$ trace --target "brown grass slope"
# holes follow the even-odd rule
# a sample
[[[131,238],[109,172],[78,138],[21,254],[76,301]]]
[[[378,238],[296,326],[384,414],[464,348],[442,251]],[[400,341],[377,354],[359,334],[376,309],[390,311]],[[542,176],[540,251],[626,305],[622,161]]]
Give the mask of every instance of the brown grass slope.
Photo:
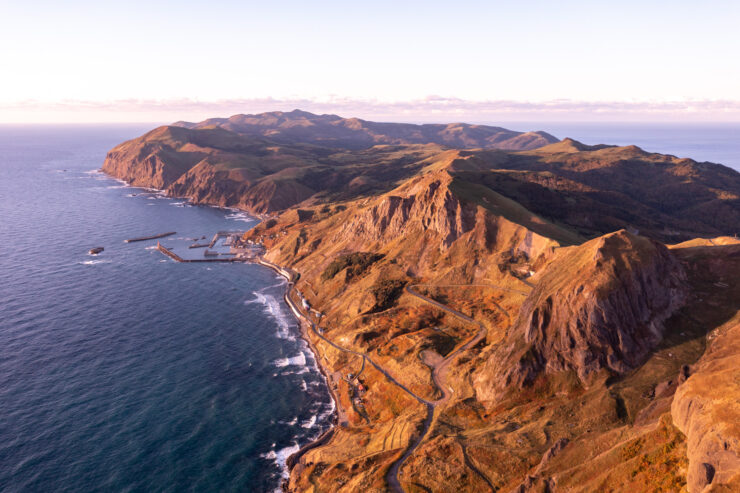
[[[491,200],[487,194],[471,196],[449,164],[456,159],[453,152],[429,163],[423,171],[385,194],[338,204],[317,205],[301,213],[287,212],[249,232],[247,238],[266,244],[269,259],[300,271],[299,290],[325,315],[321,322],[327,337],[367,353],[424,398],[438,398],[424,361],[436,353],[442,355],[471,336],[473,330],[401,293],[377,315],[376,286],[391,280],[427,286],[425,293],[490,325],[487,340],[451,365],[447,375],[455,397],[440,411],[426,439],[401,470],[399,478],[407,491],[481,491],[491,486],[504,491],[678,491],[686,487],[691,444],[671,418],[670,409],[677,382],[702,354],[704,333],[722,322],[733,302],[732,292],[717,296],[696,295],[700,289],[724,291],[704,279],[727,279],[708,267],[709,257],[686,254],[691,247],[668,250],[657,242],[621,230],[578,246],[554,249],[558,243],[521,225],[538,225],[552,232],[568,232],[512,202]],[[404,395],[372,373],[363,382],[370,390],[363,399],[367,415],[352,418],[351,389],[345,389],[351,423],[339,428],[331,442],[305,455],[291,475],[290,490],[384,491],[383,475],[424,419],[412,401],[405,410],[398,406]],[[505,382],[506,365],[499,369],[489,364],[496,353],[515,357],[532,353],[511,340],[537,347],[536,371],[500,396],[489,391]],[[330,371],[355,372],[358,365],[327,349],[322,360]],[[518,276],[533,269],[535,288],[528,297],[498,288],[530,289]],[[506,335],[507,317],[497,306],[520,316]],[[723,310],[713,309],[712,302],[722,302]],[[532,324],[534,311],[539,309],[538,323]],[[459,284],[495,287],[453,287]]]
[[[591,237],[624,228],[638,231],[642,234],[668,242],[682,241],[699,236],[735,235],[740,229],[740,173],[718,164],[702,163],[667,155],[648,153],[636,147],[587,146],[568,139],[531,151],[516,153],[493,151],[461,151],[460,160],[452,165],[461,179],[483,185],[521,204],[528,209],[556,223],[562,224],[585,236]]]
[[[275,113],[200,125],[162,127],[111,150],[103,170],[141,186],[155,186],[202,203],[239,206],[254,212],[281,211],[244,235],[267,248],[266,258],[300,272],[296,287],[321,314],[323,335],[336,343],[369,356],[415,394],[430,401],[442,397],[429,368],[485,328],[487,336],[449,362],[443,377],[453,393],[436,411],[425,439],[398,472],[406,491],[700,491],[705,487],[730,491],[737,483],[738,434],[735,408],[736,317],[740,306],[740,253],[733,237],[691,240],[667,249],[655,240],[686,240],[693,234],[732,235],[738,227],[738,173],[721,166],[647,153],[635,147],[588,146],[569,140],[524,153],[489,149],[450,149],[437,145],[376,145],[350,149],[327,143],[277,142],[268,135],[240,133],[237,124],[256,126],[296,139],[334,139],[319,127],[331,124],[367,135],[381,135],[384,128],[328,116],[319,125],[312,115]],[[291,472],[290,491],[385,491],[387,469],[420,433],[426,409],[358,356],[344,353],[309,333],[345,412],[329,442],[306,453]],[[403,290],[407,286],[477,321],[469,323]],[[449,134],[466,140],[474,129],[451,126]],[[343,377],[359,374],[364,393]]]

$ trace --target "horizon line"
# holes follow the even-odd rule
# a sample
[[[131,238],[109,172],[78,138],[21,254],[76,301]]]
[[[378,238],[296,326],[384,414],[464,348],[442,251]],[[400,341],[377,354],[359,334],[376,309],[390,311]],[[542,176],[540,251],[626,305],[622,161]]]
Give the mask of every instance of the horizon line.
[[[0,124],[84,123],[152,123],[185,121],[199,121],[209,118],[225,118],[239,114],[252,114],[299,109],[318,114],[333,114],[379,121],[419,123],[441,123],[462,122],[473,123],[496,122],[571,122],[678,123],[677,118],[686,123],[740,123],[740,100],[626,101],[583,101],[564,99],[541,101],[494,100],[477,101],[451,97],[428,96],[417,100],[394,101],[333,97],[321,99],[315,98],[238,98],[203,101],[189,98],[147,99],[131,98],[101,101],[85,100],[44,101],[31,99],[0,102]]]

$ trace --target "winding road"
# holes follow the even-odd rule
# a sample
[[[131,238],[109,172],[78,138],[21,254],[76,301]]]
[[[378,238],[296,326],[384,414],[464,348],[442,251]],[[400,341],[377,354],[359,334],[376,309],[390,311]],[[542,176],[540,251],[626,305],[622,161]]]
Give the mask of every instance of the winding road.
[[[287,289],[284,298],[294,315],[301,320],[305,320],[315,335],[323,341],[340,351],[358,356],[363,359],[363,368],[366,361],[385,376],[387,380],[401,389],[420,403],[426,407],[427,415],[418,438],[408,446],[405,452],[391,465],[386,476],[386,480],[393,491],[397,493],[405,493],[398,478],[400,468],[426,438],[430,431],[435,417],[436,408],[446,403],[454,392],[445,382],[445,371],[453,359],[464,351],[473,347],[486,337],[488,331],[483,324],[464,314],[452,308],[419,293],[413,288],[420,287],[481,287],[490,288],[527,295],[526,292],[489,284],[460,284],[438,285],[415,284],[405,287],[407,293],[452,315],[467,323],[474,324],[479,328],[478,332],[466,342],[453,351],[440,361],[432,366],[432,378],[435,384],[442,394],[441,398],[431,401],[419,396],[397,380],[386,370],[374,361],[365,353],[356,351],[339,345],[324,336],[308,315],[303,313],[302,309],[293,300],[290,295],[295,288],[295,283],[289,279]],[[285,271],[278,266],[260,258],[260,263],[275,270],[285,277]],[[490,486],[489,480],[476,467],[471,468]],[[509,317],[508,313],[501,305],[495,304],[499,309]],[[466,463],[469,462],[465,453]]]

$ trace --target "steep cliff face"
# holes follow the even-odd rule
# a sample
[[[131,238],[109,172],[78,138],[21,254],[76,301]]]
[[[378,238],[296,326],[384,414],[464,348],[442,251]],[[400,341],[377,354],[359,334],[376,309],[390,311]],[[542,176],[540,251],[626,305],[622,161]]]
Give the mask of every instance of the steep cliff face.
[[[181,149],[191,137],[192,132],[186,129],[167,127],[160,127],[138,138],[122,143],[109,151],[101,169],[108,174],[135,186],[165,189],[173,183],[184,173],[194,166],[208,155],[206,151],[194,145],[187,149]]]
[[[580,246],[561,249],[541,275],[534,279],[536,286],[523,304],[516,322],[503,345],[494,354],[477,377],[477,392],[482,401],[490,401],[506,389],[519,388],[533,381],[538,375],[573,370],[584,383],[591,375],[603,369],[620,374],[635,368],[643,362],[647,354],[661,341],[665,322],[682,304],[686,297],[685,274],[680,264],[663,245],[622,230],[590,241]]]
[[[364,241],[389,241],[403,235],[406,230],[413,228],[430,232],[439,236],[442,248],[449,248],[453,242],[476,226],[476,206],[471,203],[462,203],[459,198],[450,191],[449,186],[452,179],[447,173],[442,172],[422,179],[401,191],[406,195],[389,194],[361,213],[351,218],[341,232],[342,236],[349,239],[353,238]]]
[[[740,311],[735,317],[722,326],[712,331],[708,337],[709,343],[704,355],[692,369],[690,377],[678,387],[672,405],[671,412],[674,422],[687,437],[689,465],[688,476],[688,492],[695,493],[706,491],[740,491]]]
[[[316,191],[296,180],[276,180],[260,177],[255,179],[248,170],[238,169],[220,169],[205,160],[199,163],[182,175],[166,189],[169,194],[190,199],[193,203],[242,208],[254,213],[261,213],[286,209],[311,197]]]

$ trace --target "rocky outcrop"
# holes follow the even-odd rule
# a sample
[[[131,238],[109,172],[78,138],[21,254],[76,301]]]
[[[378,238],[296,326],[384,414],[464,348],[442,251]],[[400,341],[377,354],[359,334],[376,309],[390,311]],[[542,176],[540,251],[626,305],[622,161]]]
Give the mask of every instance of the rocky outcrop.
[[[675,423],[687,437],[687,454],[689,459],[688,482],[688,492],[693,493],[709,491],[740,491],[740,312],[733,319],[710,333],[708,346],[704,355],[692,369],[692,375],[678,387],[670,410]]]
[[[561,249],[536,282],[536,286],[522,306],[519,316],[504,345],[495,353],[477,379],[477,390],[482,400],[490,400],[508,387],[518,388],[531,383],[538,375],[573,370],[585,384],[591,375],[603,369],[620,374],[635,368],[643,362],[648,354],[662,339],[665,321],[682,305],[687,293],[686,276],[680,264],[664,245],[622,230],[577,246]]]
[[[343,229],[342,236],[358,238],[364,241],[389,241],[402,235],[411,228],[432,232],[440,237],[442,248],[449,248],[453,242],[476,226],[476,207],[472,204],[462,203],[458,197],[452,193],[448,187],[451,177],[444,172],[431,179],[422,180],[410,189],[405,197],[391,194],[384,197],[365,211],[355,216]]]

